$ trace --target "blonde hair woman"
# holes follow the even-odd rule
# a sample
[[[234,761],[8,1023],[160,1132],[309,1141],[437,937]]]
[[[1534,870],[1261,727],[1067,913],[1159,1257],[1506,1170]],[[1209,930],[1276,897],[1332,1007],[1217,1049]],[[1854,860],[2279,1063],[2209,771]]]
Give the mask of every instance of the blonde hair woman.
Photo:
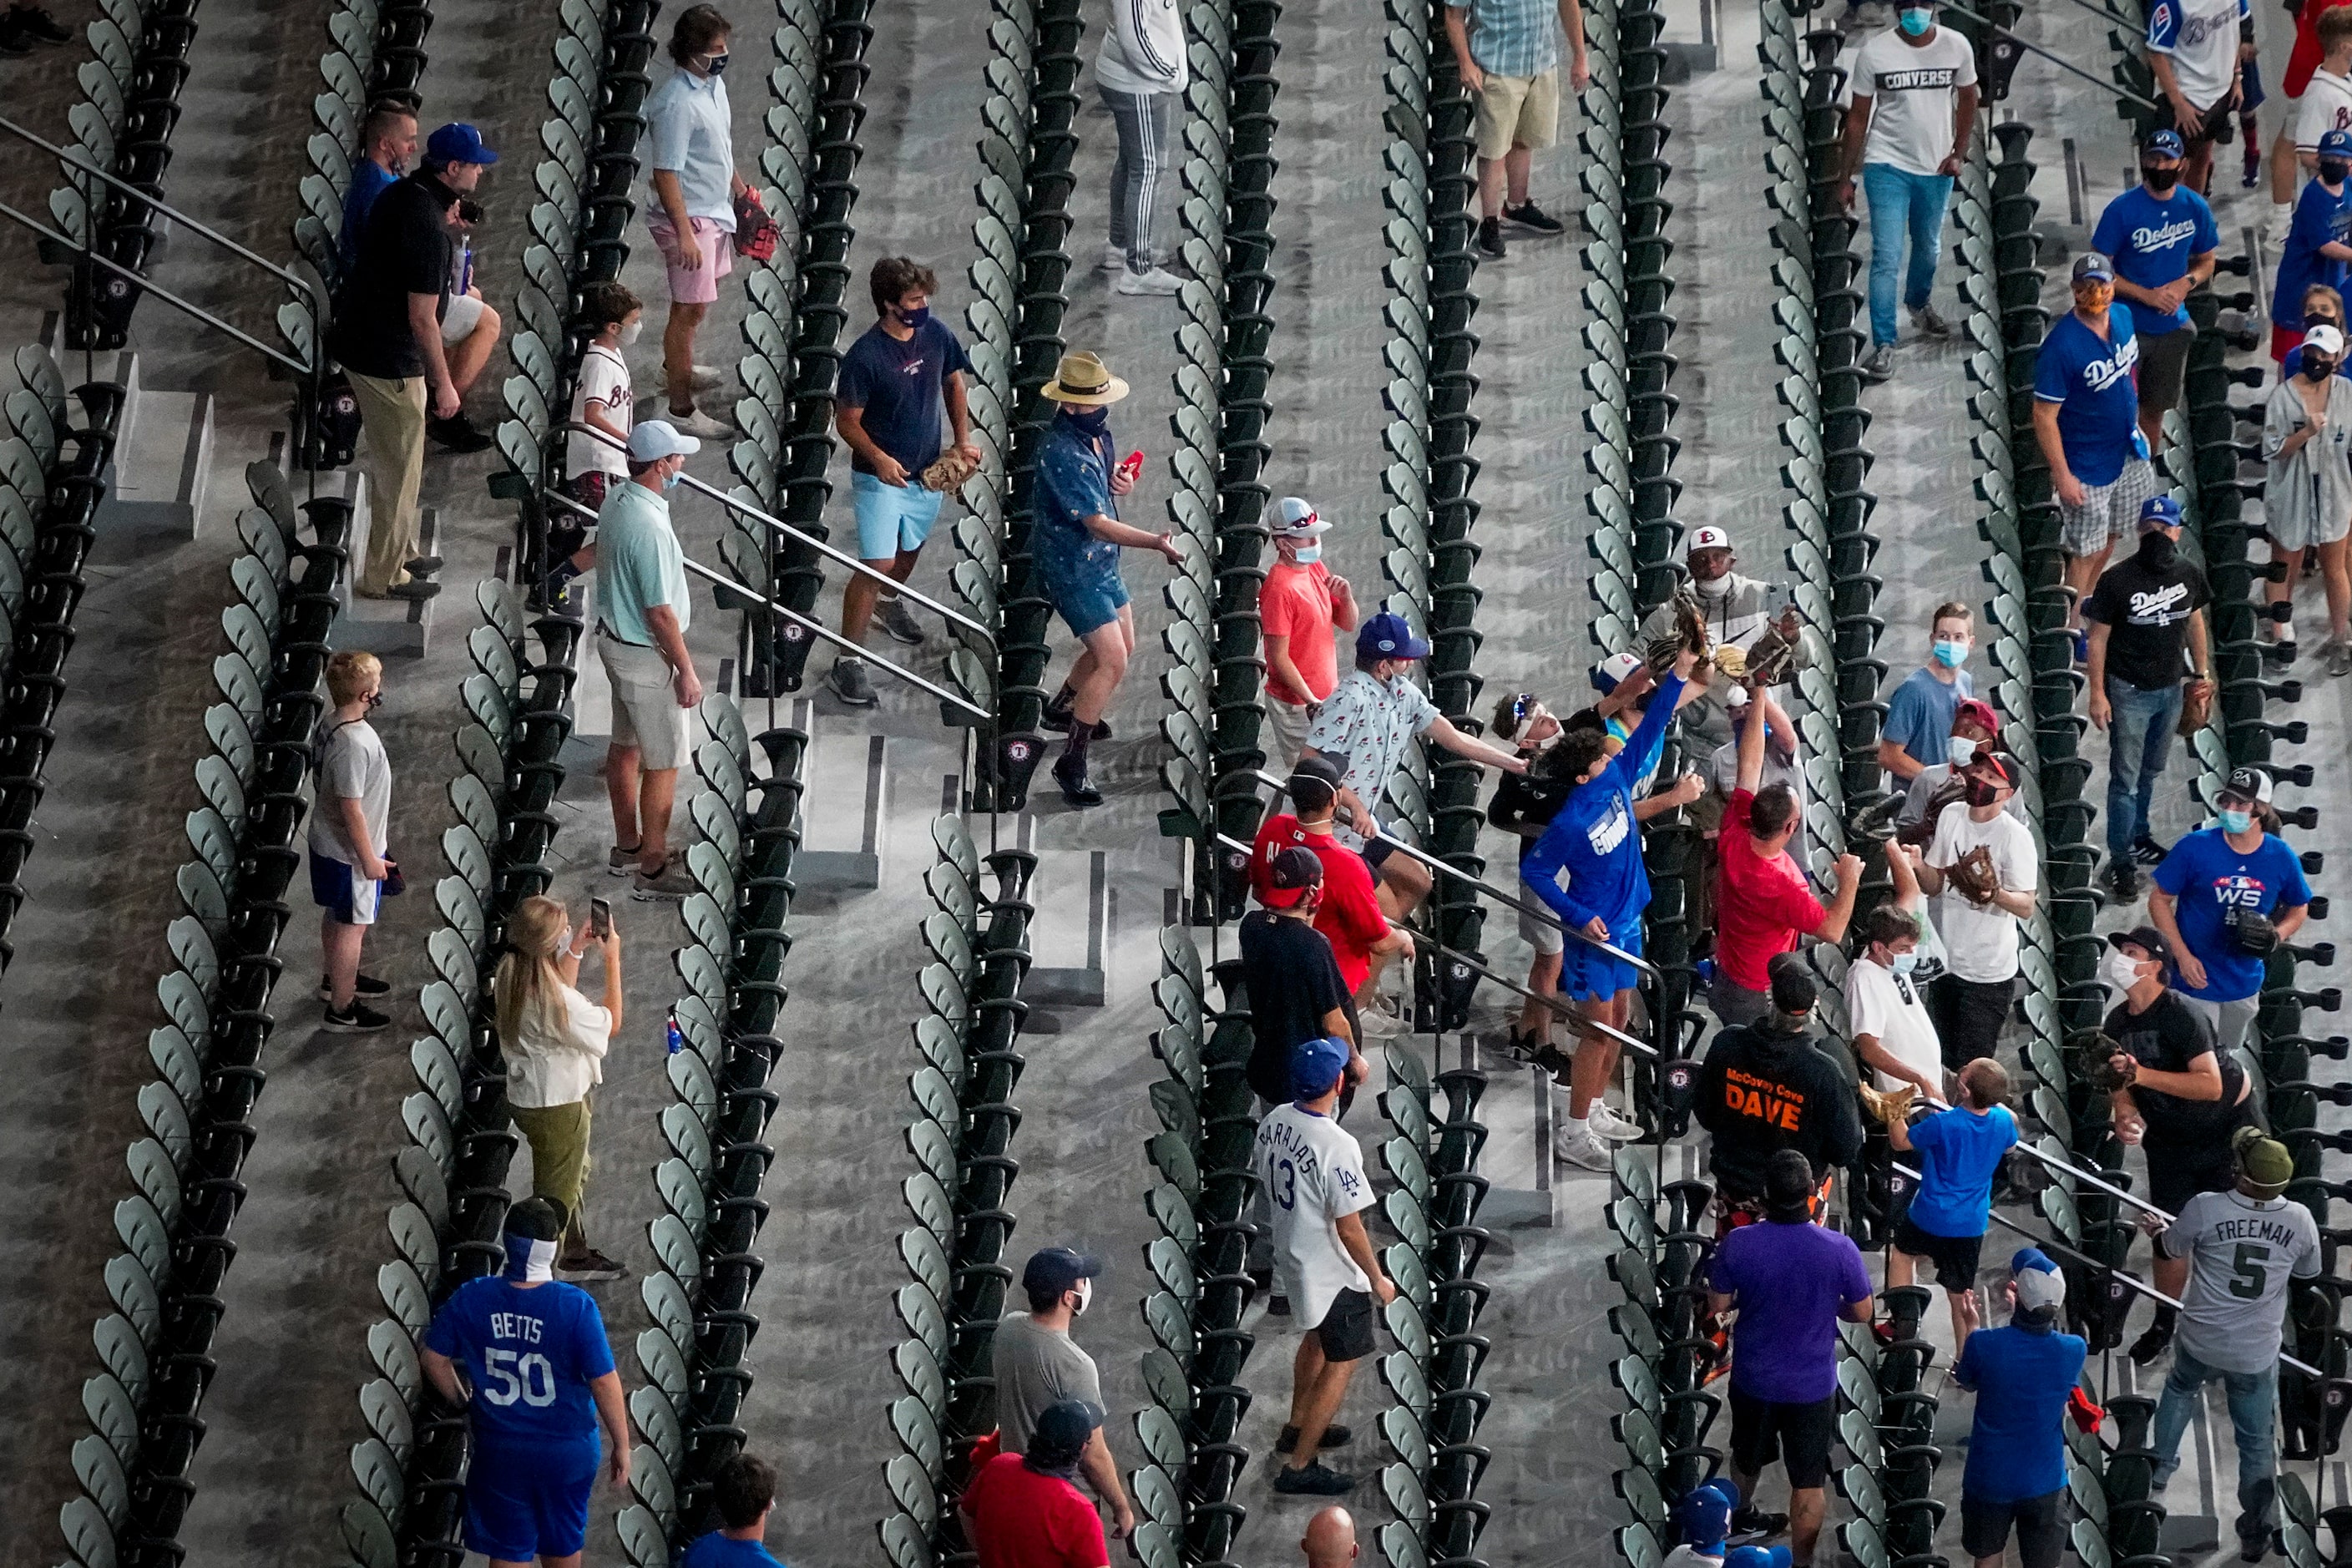
[[[535,895],[523,900],[507,924],[507,951],[498,964],[493,983],[499,1038],[508,1065],[508,1109],[532,1151],[533,1194],[559,1205],[566,1218],[556,1269],[559,1278],[575,1281],[621,1279],[627,1270],[586,1245],[582,1201],[590,1163],[591,1099],[612,1039],[621,1029],[624,1000],[618,931],[599,936],[586,929],[576,933],[565,907],[554,899]],[[592,944],[603,950],[604,1006],[592,1003],[576,987],[583,954]]]

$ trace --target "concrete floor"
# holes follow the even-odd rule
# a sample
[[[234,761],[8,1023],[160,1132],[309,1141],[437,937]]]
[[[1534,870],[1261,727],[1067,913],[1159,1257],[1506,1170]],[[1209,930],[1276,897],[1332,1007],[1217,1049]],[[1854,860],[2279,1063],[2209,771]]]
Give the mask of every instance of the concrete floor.
[[[214,392],[221,401],[220,503],[204,535],[171,549],[127,541],[104,559],[82,617],[16,957],[0,994],[0,1176],[37,1197],[0,1219],[0,1538],[49,1550],[201,740],[238,466],[267,448],[285,393],[152,301],[137,321],[150,385]],[[810,895],[796,910],[751,1442],[787,1476],[772,1545],[790,1561],[876,1563],[927,822],[964,765],[927,698],[887,689],[879,710],[845,713],[813,684],[818,736],[808,808],[810,845],[846,847],[857,831],[866,736],[888,738],[880,888]],[[374,1038],[312,1037],[306,934],[294,932],[186,1539],[197,1562],[295,1563],[334,1550],[407,1089],[406,1031],[435,921],[428,895],[394,906],[377,938],[371,968],[394,981],[402,1022]],[[1036,802],[1040,964],[1080,963],[1089,855],[1106,857],[1110,884],[1108,1005],[1033,1018],[1015,1248],[1071,1241],[1115,1260],[1101,1306],[1081,1327],[1117,1416],[1114,1447],[1134,1458],[1156,931],[1180,873],[1157,837],[1160,568],[1129,562],[1140,633],[1136,666],[1095,757],[1109,801],[1084,816]],[[1304,492],[1338,523],[1328,556],[1362,590],[1378,590],[1379,32],[1339,0],[1297,0],[1281,22],[1275,493]],[[1575,241],[1520,242],[1507,263],[1481,269],[1482,670],[1491,689],[1523,685],[1578,701],[1590,658]],[[1723,67],[1676,91],[1672,106],[1682,522],[1731,528],[1748,570],[1780,575],[1751,10],[1718,19]],[[1494,1457],[1479,1495],[1496,1510],[1481,1554],[1496,1564],[1598,1560],[1594,1541],[1622,1520],[1606,1477],[1619,1460],[1600,1423],[1614,1407],[1597,1179],[1564,1179],[1554,1228],[1518,1232],[1483,1270]],[[985,11],[921,5],[885,16],[869,55],[858,271],[884,253],[929,261],[951,321],[965,302]],[[311,15],[279,0],[210,0],[169,191],[267,254],[285,255],[320,38]],[[1895,379],[1871,395],[1890,662],[1924,652],[1926,612],[1950,593],[1979,593],[1957,350],[1905,347]],[[512,154],[485,193],[492,222],[478,248],[493,300],[511,295],[553,17],[444,0],[428,43],[427,119],[471,118]],[[596,1239],[636,1268],[650,1265],[674,915],[623,900],[631,1021],[598,1108]],[[1169,407],[1174,302],[1114,296],[1090,263],[1100,242],[1111,127],[1091,104],[1082,117],[1070,344],[1097,348],[1137,391],[1118,415],[1120,438],[1156,456]],[[453,592],[429,658],[394,665],[380,723],[396,763],[394,839],[420,894],[437,873],[470,595]],[[2062,138],[2074,138],[2098,200],[2128,158],[2110,99],[2032,63],[2013,106],[2038,127],[2045,230],[2063,234]],[[435,458],[426,498],[437,505],[453,584],[488,572],[511,526],[481,489],[492,460]],[[609,838],[593,771],[576,770],[562,802],[562,889],[575,900],[619,886],[596,873]],[[169,247],[156,278],[261,333],[276,303],[184,239]],[[44,134],[61,125],[79,45],[0,67],[0,94]],[[1525,1079],[1490,1064],[1490,1174],[1532,1184]],[[1244,1440],[1263,1454],[1285,1405],[1292,1337],[1262,1323]],[[1241,1486],[1253,1517],[1242,1551],[1275,1562],[1308,1510],[1266,1490],[1262,1465]],[[747,19],[737,75],[737,145],[747,164],[762,143],[767,40]],[[0,269],[0,339],[37,333],[58,280],[24,261]],[[2068,6],[2038,11],[2035,37],[2105,74],[2100,25]],[[2315,681],[2297,713],[2314,734],[2298,757],[2342,754],[2346,688]],[[643,1312],[633,1283],[597,1288],[627,1381]],[[1381,1457],[1370,1429],[1386,1391],[1370,1373],[1352,1392],[1347,1415],[1367,1435],[1348,1458],[1368,1477]],[[1536,194],[1557,211],[1580,206],[1570,146],[1538,159]],[[0,153],[0,195],[37,209],[50,176],[12,150]],[[2224,233],[2270,221],[2266,204],[2221,181]],[[729,627],[707,610],[693,641],[706,667],[732,650]],[[590,1560],[615,1559],[614,1499],[599,1494]],[[705,358],[728,359],[740,296],[721,300]],[[1164,465],[1149,465],[1129,516],[1150,519],[1167,493]],[[1489,953],[1507,972],[1523,955],[1507,921],[1490,922]],[[681,510],[690,551],[716,531],[708,508]],[[1354,1500],[1368,1539],[1387,1504],[1366,1484]],[[2343,816],[2295,840],[2342,854]],[[2185,794],[2165,796],[2159,831],[2190,826]],[[649,298],[660,281],[642,247],[626,278]],[[1948,1401],[1947,1455],[1966,1435],[1966,1402]],[[1696,5],[1674,8],[1670,38],[1696,41]],[[2173,1489],[2210,1490],[2210,1466],[2193,1465]],[[936,588],[950,562],[932,551],[917,585]]]

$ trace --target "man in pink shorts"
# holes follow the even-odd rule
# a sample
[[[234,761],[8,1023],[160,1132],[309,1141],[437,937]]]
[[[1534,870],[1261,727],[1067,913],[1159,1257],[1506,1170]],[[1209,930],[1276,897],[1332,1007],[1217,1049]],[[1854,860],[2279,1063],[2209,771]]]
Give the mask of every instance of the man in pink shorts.
[[[724,437],[731,426],[695,406],[694,394],[719,386],[719,371],[694,363],[694,340],[709,305],[718,299],[718,280],[731,270],[736,195],[749,188],[736,174],[731,147],[731,111],[722,76],[729,58],[730,23],[715,6],[698,3],[678,15],[667,49],[678,68],[647,100],[646,111],[651,135],[654,207],[648,214],[648,226],[666,264],[672,303],[664,336],[665,381],[669,421],[679,432],[701,438]]]

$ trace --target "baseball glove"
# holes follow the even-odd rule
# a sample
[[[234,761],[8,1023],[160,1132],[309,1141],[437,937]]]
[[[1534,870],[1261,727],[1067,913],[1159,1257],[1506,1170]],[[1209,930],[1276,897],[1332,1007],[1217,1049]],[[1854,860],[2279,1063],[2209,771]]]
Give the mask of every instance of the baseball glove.
[[[2269,917],[2257,910],[2233,907],[2226,913],[2225,921],[2239,951],[2251,956],[2266,957],[2277,950],[2280,941],[2275,926]]]
[[[2112,1040],[2101,1035],[2095,1047],[2095,1056],[2087,1076],[2093,1088],[2101,1092],[2109,1093],[2132,1087],[2136,1081],[2138,1063]]]
[[[1882,1125],[1892,1127],[1907,1122],[1908,1113],[1919,1091],[1916,1084],[1905,1083],[1893,1091],[1881,1091],[1867,1084],[1859,1087],[1858,1093],[1864,1111]]]
[[[1786,678],[1796,652],[1794,644],[1784,636],[1778,625],[1771,625],[1744,651],[1745,674],[1759,684],[1769,686],[1780,685]]]
[[[1704,621],[1695,599],[1686,593],[1677,593],[1669,603],[1673,615],[1673,630],[1652,637],[1643,647],[1643,660],[1654,675],[1662,676],[1673,668],[1680,653],[1686,647],[1704,658],[1708,649]]]
[[[949,448],[921,471],[918,480],[925,489],[936,492],[958,491],[978,468],[978,463],[954,448]]]
[[[1898,841],[1909,847],[1923,847],[1932,842],[1938,819],[1948,805],[1966,799],[1967,781],[1956,773],[1929,795],[1926,802],[1922,816],[1916,822],[1899,826],[1895,835]]]
[[[1945,873],[1952,887],[1970,904],[1979,907],[1989,906],[1996,893],[2001,890],[2000,879],[1987,847],[1978,845]]]

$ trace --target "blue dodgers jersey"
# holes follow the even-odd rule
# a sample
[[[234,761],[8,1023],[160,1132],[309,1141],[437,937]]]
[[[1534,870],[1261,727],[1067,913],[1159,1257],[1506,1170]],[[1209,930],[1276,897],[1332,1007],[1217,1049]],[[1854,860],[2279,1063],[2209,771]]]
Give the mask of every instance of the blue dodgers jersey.
[[[2144,455],[2144,438],[2138,434],[2136,377],[2139,349],[2128,311],[2111,305],[2108,315],[2109,337],[2104,341],[2071,310],[2052,327],[2038,354],[2035,376],[2036,401],[2060,404],[2058,425],[2067,466],[2082,484],[2094,487],[2113,484],[2130,458]]]
[[[575,1285],[550,1281],[527,1289],[497,1276],[471,1279],[452,1295],[436,1314],[425,1337],[425,1347],[459,1363],[473,1391],[468,1409],[477,1437],[519,1445],[596,1444],[599,1432],[589,1383],[615,1369],[601,1314],[593,1298]]]
[[[2218,228],[2210,207],[2201,196],[2183,186],[2176,186],[2168,200],[2156,197],[2143,185],[2137,185],[2112,200],[2100,217],[2093,239],[2093,247],[2109,256],[2119,279],[2143,288],[2158,288],[2176,281],[2187,275],[2191,258],[2218,248]],[[2120,297],[2138,336],[2163,335],[2190,323],[2185,302],[2169,314]]]
[[[2319,248],[2327,242],[2352,243],[2352,181],[2333,194],[2316,177],[2306,181],[2296,201],[2288,235],[2282,248],[2272,304],[2273,324],[2292,331],[2302,328],[2304,295],[2313,284],[2340,289],[2347,274],[2346,264],[2325,256]],[[2300,372],[2299,353],[2294,369],[2283,369],[2283,377]]]

